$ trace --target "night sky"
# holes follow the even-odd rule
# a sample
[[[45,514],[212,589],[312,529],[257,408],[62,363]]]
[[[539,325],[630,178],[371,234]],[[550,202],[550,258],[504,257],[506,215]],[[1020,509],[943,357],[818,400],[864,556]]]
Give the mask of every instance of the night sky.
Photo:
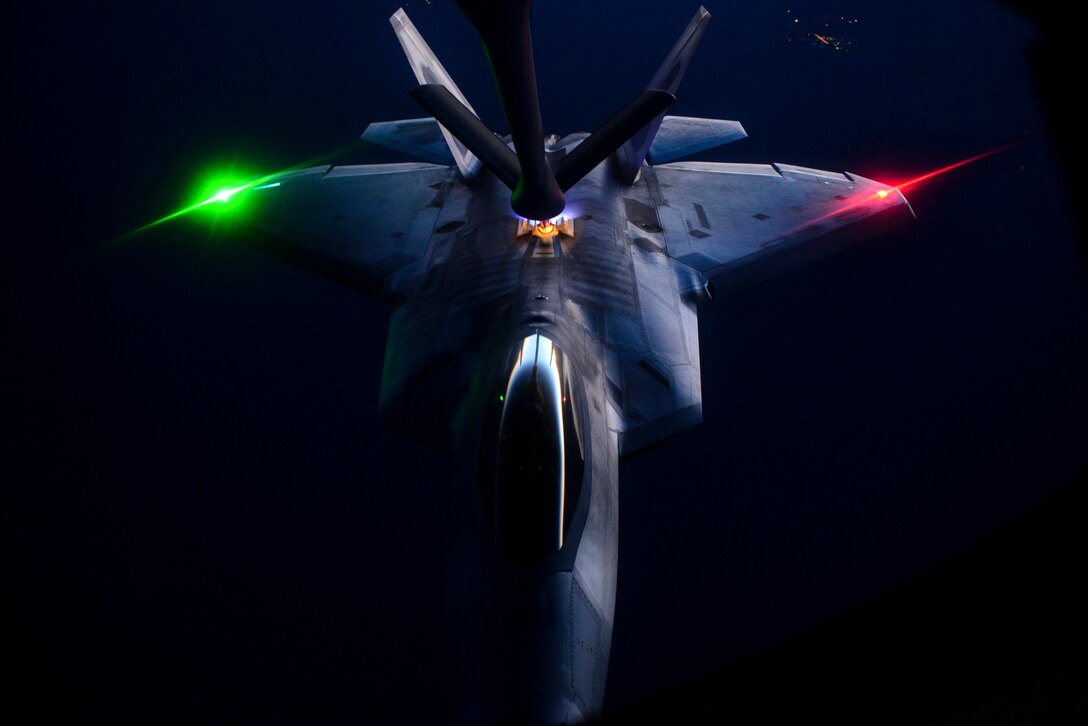
[[[416,84],[387,20],[396,2],[60,2],[22,18],[12,93],[25,101],[8,171],[18,193],[7,211],[4,408],[10,424],[3,510],[5,633],[22,690],[46,686],[39,708],[115,723],[226,719],[340,722],[445,722],[446,551],[456,532],[444,459],[375,422],[389,308],[182,221],[118,243],[110,241],[183,205],[213,168],[268,173],[347,146],[342,164],[411,160],[355,141],[369,122],[424,116],[406,93]],[[1088,306],[1082,249],[1029,63],[1040,33],[1027,18],[995,2],[706,2],[714,18],[679,93],[674,114],[741,120],[750,137],[698,158],[811,166],[897,183],[1028,136],[1033,140],[906,191],[918,219],[902,229],[700,309],[705,423],[621,465],[620,574],[607,707],[612,710],[737,662],[918,577],[1047,502],[1088,470]],[[595,128],[643,88],[699,3],[536,0],[534,34],[545,129],[561,134]],[[451,1],[402,5],[486,123],[506,131],[481,45]]]

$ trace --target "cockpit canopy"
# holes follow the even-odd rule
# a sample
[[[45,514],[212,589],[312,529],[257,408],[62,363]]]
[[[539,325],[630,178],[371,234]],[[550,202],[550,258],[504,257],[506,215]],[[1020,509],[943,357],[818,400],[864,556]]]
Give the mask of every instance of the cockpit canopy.
[[[552,340],[537,332],[524,339],[514,355],[504,393],[500,395],[501,411],[497,411],[497,433],[493,422],[491,436],[485,431],[482,452],[481,482],[485,503],[490,511],[496,547],[516,563],[525,567],[561,549],[570,519],[568,509],[576,504],[574,497],[568,498],[568,457],[572,456],[580,466],[581,458],[576,439],[570,452],[567,445],[572,433],[573,422],[568,399],[562,354]],[[580,469],[574,483],[580,485]]]

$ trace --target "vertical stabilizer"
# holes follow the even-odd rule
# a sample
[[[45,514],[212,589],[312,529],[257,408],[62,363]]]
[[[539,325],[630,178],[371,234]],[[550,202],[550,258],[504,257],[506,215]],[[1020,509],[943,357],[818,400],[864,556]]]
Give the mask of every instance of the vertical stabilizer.
[[[402,8],[389,18],[419,84],[424,85],[434,84],[444,86],[466,108],[474,114],[475,112]],[[457,139],[446,128],[442,127],[442,134],[463,177],[469,179],[474,178],[481,168],[481,162]]]
[[[701,5],[698,10],[648,85],[646,90],[662,90],[675,96],[685,72],[711,19],[711,14]],[[627,184],[633,183],[646,157],[664,117],[664,111],[619,149],[617,153],[620,175]]]

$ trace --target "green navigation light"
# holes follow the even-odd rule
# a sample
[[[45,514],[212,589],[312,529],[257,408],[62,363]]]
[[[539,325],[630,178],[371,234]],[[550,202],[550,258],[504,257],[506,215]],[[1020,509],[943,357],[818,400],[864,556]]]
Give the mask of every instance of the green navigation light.
[[[130,235],[139,233],[186,215],[210,206],[215,213],[213,223],[218,222],[222,214],[229,213],[233,216],[245,206],[237,195],[262,185],[267,186],[276,175],[265,175],[240,184],[237,177],[226,179],[219,175],[213,182],[202,185],[203,193],[197,198],[201,200],[179,209],[133,231]]]
[[[231,189],[225,189],[218,192],[212,197],[201,204],[200,206],[214,202],[218,202],[227,203],[237,193],[247,189],[248,185],[245,185]]]
[[[197,200],[160,218],[119,236],[108,242],[110,246],[133,238],[142,233],[179,218],[191,215],[199,210],[203,210],[199,216],[209,222],[213,230],[222,222],[238,223],[260,206],[247,204],[244,192],[273,189],[281,186],[280,178],[287,174],[340,157],[352,150],[354,144],[318,156],[301,163],[270,174],[248,174],[240,172],[233,161],[228,167],[220,167],[219,171],[203,175],[204,182],[200,187],[201,193],[193,196]]]

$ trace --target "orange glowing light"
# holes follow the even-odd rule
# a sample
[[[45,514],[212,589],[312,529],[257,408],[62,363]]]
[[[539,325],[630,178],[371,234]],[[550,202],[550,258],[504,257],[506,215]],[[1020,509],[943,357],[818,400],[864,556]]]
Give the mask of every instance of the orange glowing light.
[[[879,190],[875,195],[881,199],[882,199],[886,198],[889,194],[890,193],[886,190]]]
[[[533,235],[544,242],[551,242],[559,233],[564,231],[563,228],[550,220],[543,220],[536,223],[532,230]]]
[[[574,238],[574,229],[573,220],[566,217],[559,217],[554,219],[537,221],[525,219],[519,220],[516,236],[520,238],[531,235],[545,242],[551,242],[558,236]]]

